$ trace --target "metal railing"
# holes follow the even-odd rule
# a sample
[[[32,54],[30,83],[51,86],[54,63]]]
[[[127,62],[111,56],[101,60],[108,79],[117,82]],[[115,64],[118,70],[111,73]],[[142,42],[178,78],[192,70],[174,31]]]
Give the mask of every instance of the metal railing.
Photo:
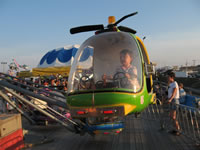
[[[177,105],[177,111],[178,121],[181,127],[182,133],[187,136],[191,138],[199,144],[200,144],[200,131],[199,127],[200,123],[200,110],[197,108],[187,106],[183,105]]]
[[[191,139],[199,145],[200,143],[200,109],[197,107],[190,107],[185,105],[175,104],[171,105],[163,103],[158,99],[157,99],[154,104],[151,104],[142,114],[142,118],[151,120],[152,121],[158,121],[160,125],[161,129],[168,131],[175,129],[174,125],[174,121],[169,115],[169,114],[172,109],[173,108],[170,108],[175,106],[176,110],[176,118],[178,122],[181,129],[180,130],[181,134],[185,135],[186,136]],[[200,99],[197,99],[197,103],[199,100]]]
[[[46,119],[50,118],[50,121],[53,120],[58,123],[65,127],[68,131],[82,135],[85,133],[89,133],[90,135],[94,135],[93,132],[89,131],[81,121],[75,120],[75,121],[59,112],[48,105],[54,106],[52,105],[54,105],[63,109],[66,110],[68,109],[66,103],[57,99],[36,93],[32,91],[30,91],[26,88],[23,88],[17,84],[18,85],[14,85],[6,80],[0,77],[0,97],[8,103],[15,109],[20,113],[33,124],[36,124],[36,121],[30,116],[28,114],[32,113],[33,116],[34,114],[32,110],[33,109],[27,109],[24,107],[31,108],[32,108],[36,110],[47,117]],[[16,101],[11,100],[7,95],[7,93],[9,93],[14,97]],[[23,84],[24,87],[28,87],[28,85]],[[22,104],[20,107],[18,105],[19,103]],[[37,101],[37,104],[34,103],[34,101]],[[34,88],[34,90],[39,90],[35,88]],[[23,95],[19,94],[23,92]],[[41,103],[43,102],[41,101],[45,102],[47,103]],[[47,93],[50,94],[50,92]]]

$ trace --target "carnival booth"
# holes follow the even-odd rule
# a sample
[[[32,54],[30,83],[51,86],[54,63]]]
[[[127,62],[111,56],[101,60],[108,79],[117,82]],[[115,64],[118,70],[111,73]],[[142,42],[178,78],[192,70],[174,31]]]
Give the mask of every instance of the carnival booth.
[[[46,53],[41,59],[37,67],[38,68],[33,68],[32,71],[33,76],[46,76],[60,74],[63,76],[68,76],[70,69],[76,53],[79,47],[79,45],[75,45],[71,46],[65,46],[61,48],[55,49],[52,50]]]

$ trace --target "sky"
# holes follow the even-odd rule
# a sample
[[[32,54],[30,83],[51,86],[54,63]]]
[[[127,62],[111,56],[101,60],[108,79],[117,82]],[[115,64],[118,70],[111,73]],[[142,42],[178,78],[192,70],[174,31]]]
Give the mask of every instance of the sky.
[[[179,65],[179,66],[187,64],[187,65],[200,64],[200,1],[198,0],[126,0],[122,1],[116,0],[103,0],[99,1],[91,0],[77,1],[79,0],[0,0],[0,62],[6,62],[9,64],[14,58],[21,65],[25,64],[32,68],[36,67],[44,54],[53,49],[69,45],[79,44],[80,45],[88,38],[94,34],[94,32],[83,33],[72,35],[69,32],[70,28],[83,25],[102,24],[106,25],[108,24],[107,20],[108,16],[115,16],[117,20],[124,16],[133,12],[138,11],[137,15],[123,21],[120,25],[127,26],[136,30],[138,32],[135,34],[141,38],[146,37],[144,41],[150,57],[150,61],[157,63],[157,67]],[[1,63],[0,71],[4,70]]]

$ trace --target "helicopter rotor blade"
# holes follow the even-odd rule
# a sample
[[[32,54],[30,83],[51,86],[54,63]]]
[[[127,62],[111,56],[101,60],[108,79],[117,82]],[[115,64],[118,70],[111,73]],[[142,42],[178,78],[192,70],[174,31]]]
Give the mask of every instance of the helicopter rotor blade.
[[[112,25],[117,26],[117,24],[118,24],[122,21],[127,18],[135,15],[139,13],[137,12],[133,12],[135,13],[132,13],[123,17],[117,21]]]
[[[70,29],[70,33],[73,34],[74,34],[82,32],[94,31],[99,30],[103,30],[104,28],[105,27],[101,24],[97,25],[93,25],[81,26],[73,28]]]
[[[129,32],[135,34],[137,33],[137,31],[133,29],[123,26],[119,26],[118,28],[120,31]]]

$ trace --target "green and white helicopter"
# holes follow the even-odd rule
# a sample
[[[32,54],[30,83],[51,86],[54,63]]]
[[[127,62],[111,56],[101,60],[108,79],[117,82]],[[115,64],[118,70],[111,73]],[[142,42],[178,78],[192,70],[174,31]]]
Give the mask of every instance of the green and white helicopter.
[[[68,81],[67,104],[70,110],[73,119],[78,119],[87,126],[90,131],[96,134],[101,133],[107,134],[112,133],[120,133],[124,127],[123,119],[128,115],[137,114],[144,110],[148,105],[152,103],[154,98],[152,75],[154,72],[154,68],[149,59],[148,53],[142,40],[136,35],[136,31],[130,28],[123,26],[117,26],[120,22],[129,17],[138,14],[136,12],[123,17],[115,22],[114,16],[109,16],[109,24],[105,27],[102,25],[92,25],[76,27],[70,29],[71,34],[79,33],[82,32],[95,31],[95,35],[92,36],[85,40],[78,50],[71,68]]]

